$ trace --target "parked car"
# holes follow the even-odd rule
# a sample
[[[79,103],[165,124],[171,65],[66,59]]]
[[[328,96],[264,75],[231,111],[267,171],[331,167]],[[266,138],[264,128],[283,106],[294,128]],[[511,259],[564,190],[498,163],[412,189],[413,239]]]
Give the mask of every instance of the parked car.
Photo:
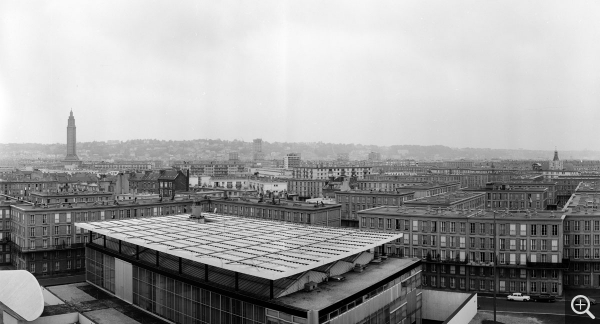
[[[556,297],[552,295],[546,294],[542,294],[537,296],[532,296],[532,300],[534,301],[541,302],[554,302],[556,301]]]
[[[512,294],[507,296],[507,300],[511,301],[530,301],[531,299],[531,297],[526,295],[524,295],[521,293],[512,293]]]

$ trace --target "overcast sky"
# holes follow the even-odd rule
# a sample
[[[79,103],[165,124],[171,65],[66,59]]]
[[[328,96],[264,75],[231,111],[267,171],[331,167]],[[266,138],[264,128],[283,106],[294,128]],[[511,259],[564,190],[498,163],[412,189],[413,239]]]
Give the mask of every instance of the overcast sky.
[[[65,143],[68,112],[72,108],[76,119],[78,142],[151,138],[179,140],[204,138],[278,141],[354,143],[386,145],[407,144],[470,147],[546,149],[600,149],[597,132],[600,109],[600,2],[594,1],[262,1],[0,1],[0,143]]]

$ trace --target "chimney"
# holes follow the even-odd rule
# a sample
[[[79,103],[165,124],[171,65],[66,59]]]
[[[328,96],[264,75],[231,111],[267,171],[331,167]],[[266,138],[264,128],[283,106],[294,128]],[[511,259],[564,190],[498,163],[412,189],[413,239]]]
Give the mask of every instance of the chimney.
[[[190,174],[189,167],[187,170],[187,176],[186,174],[187,179],[186,184],[186,191],[189,191],[189,186]]]

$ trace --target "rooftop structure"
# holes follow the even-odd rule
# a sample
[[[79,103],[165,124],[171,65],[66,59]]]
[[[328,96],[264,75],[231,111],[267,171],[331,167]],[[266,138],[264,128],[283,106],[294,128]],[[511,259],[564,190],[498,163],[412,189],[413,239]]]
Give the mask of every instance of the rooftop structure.
[[[2,310],[6,311],[14,318],[18,320],[32,321],[37,319],[42,313],[44,309],[44,300],[40,286],[35,277],[27,271],[23,270],[2,270],[0,277],[0,315],[3,315]],[[3,318],[7,321],[7,316]]]
[[[308,226],[214,214],[203,214],[207,219],[207,223],[196,223],[190,220],[190,215],[181,215],[89,223],[75,223],[76,226],[108,237],[216,267],[267,279],[274,280],[292,276],[350,256],[403,237],[401,233],[384,233],[325,227]]]

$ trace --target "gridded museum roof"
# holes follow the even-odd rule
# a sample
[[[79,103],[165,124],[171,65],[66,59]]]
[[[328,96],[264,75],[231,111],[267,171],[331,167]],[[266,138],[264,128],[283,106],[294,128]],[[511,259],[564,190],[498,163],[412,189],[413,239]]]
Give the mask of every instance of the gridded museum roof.
[[[78,227],[116,239],[190,260],[233,271],[267,279],[274,280],[292,276],[347,257],[403,237],[401,233],[390,233],[305,225],[250,218],[204,213],[206,223],[197,223],[186,214],[169,216],[85,223],[75,223]]]

